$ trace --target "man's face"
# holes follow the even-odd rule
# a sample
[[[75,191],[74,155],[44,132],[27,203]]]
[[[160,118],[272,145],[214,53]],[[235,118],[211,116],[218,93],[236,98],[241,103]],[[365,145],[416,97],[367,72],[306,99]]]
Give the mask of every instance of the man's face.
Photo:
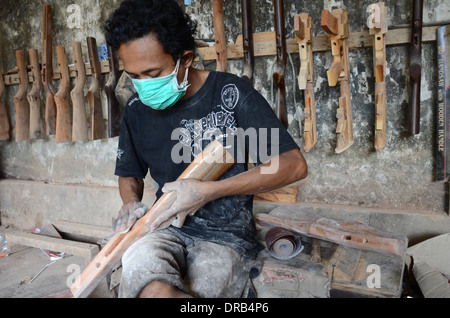
[[[119,48],[119,56],[123,63],[124,70],[131,78],[136,79],[156,78],[169,75],[174,71],[176,64],[171,55],[167,54],[154,35],[149,35],[142,38],[123,44]]]

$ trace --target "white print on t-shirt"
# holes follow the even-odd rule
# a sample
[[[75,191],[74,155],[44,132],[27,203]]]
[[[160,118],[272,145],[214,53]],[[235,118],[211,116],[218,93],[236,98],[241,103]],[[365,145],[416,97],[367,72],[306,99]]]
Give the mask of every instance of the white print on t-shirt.
[[[225,137],[225,131],[234,132],[237,128],[233,110],[239,101],[239,89],[233,84],[226,84],[221,91],[221,96],[222,104],[218,105],[219,111],[212,111],[204,117],[199,119],[184,119],[180,121],[182,126],[178,132],[180,135],[179,140],[182,145],[190,148],[193,155],[195,158],[203,149],[204,141],[208,143],[214,140],[219,140]]]

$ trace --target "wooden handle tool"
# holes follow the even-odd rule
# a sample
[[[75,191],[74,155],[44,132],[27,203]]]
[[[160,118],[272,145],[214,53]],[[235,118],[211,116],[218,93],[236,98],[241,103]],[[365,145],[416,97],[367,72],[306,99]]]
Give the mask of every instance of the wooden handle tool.
[[[82,51],[81,42],[73,42],[72,45],[76,71],[76,80],[75,85],[70,93],[71,98],[73,107],[73,114],[72,137],[72,141],[84,141],[88,140],[88,123],[85,103],[84,88],[86,81],[86,71]]]
[[[65,51],[65,47],[61,46],[56,47],[59,68],[61,76],[61,82],[60,87],[54,98],[57,109],[56,132],[56,143],[71,142],[72,140],[71,131],[72,133],[71,116],[71,112],[68,98],[70,81],[69,70],[67,60],[67,56]]]
[[[42,86],[41,83],[41,73],[38,55],[38,51],[35,49],[29,49],[29,56],[32,74],[33,76],[33,83],[32,88],[27,97],[30,107],[30,139],[41,139],[45,138],[45,133],[44,120],[42,114],[42,103],[40,95]]]
[[[27,99],[28,84],[28,80],[27,65],[25,57],[25,52],[22,50],[16,50],[16,58],[18,70],[20,81],[19,89],[14,97],[14,100],[16,112],[16,116],[15,139],[18,142],[30,139],[29,138],[30,126],[30,114],[29,105]]]
[[[0,69],[0,140],[8,140],[10,137],[10,132],[9,134],[10,126],[9,121],[4,103],[1,100],[5,88],[2,71]]]

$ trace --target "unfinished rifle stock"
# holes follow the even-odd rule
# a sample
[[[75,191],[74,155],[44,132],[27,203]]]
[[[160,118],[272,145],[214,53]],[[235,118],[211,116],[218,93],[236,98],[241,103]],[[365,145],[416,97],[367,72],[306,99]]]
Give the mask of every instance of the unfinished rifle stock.
[[[353,143],[352,113],[351,106],[351,101],[349,81],[349,65],[347,39],[349,34],[348,27],[348,20],[347,13],[342,9],[334,9],[331,14],[328,10],[322,10],[321,21],[321,27],[328,33],[331,40],[331,49],[333,57],[333,62],[330,68],[327,72],[329,86],[336,86],[339,82],[340,88],[339,108],[337,110],[337,126],[336,130],[337,138],[337,144],[335,152],[340,153],[349,148]]]
[[[56,92],[52,82],[53,75],[52,54],[52,39],[51,16],[51,7],[44,3],[43,12],[43,34],[42,57],[42,80],[46,94],[45,115],[46,131],[47,135],[55,135],[56,131],[56,106],[54,100],[54,95]]]
[[[3,77],[3,75],[0,70],[0,140],[6,140],[10,138],[9,132],[10,128],[9,121],[7,115],[5,106],[1,99],[5,88]]]
[[[15,140],[18,142],[30,139],[29,138],[30,116],[29,109],[29,105],[27,99],[28,82],[27,65],[25,57],[25,52],[22,50],[17,50],[16,53],[16,58],[20,81],[19,89],[14,97],[15,108],[16,110],[16,122],[15,133],[16,135]]]
[[[226,72],[227,68],[227,48],[225,31],[224,20],[223,4],[223,0],[213,0],[213,16],[214,20],[215,42],[217,67],[216,68],[217,71]]]
[[[69,99],[68,99],[70,79],[66,53],[64,46],[57,46],[56,49],[59,66],[61,77],[60,83],[60,87],[54,98],[57,109],[56,130],[56,137],[55,139],[56,143],[67,142],[71,142],[72,140],[71,131],[72,129],[70,120],[71,116],[70,117]]]
[[[273,80],[276,86],[276,95],[275,112],[284,127],[288,127],[286,99],[285,74],[286,70],[287,52],[285,35],[283,1],[281,0],[274,0],[275,24],[276,42],[277,56],[275,64],[275,70],[273,74]]]
[[[73,114],[72,137],[72,141],[83,141],[88,140],[88,124],[85,105],[84,92],[84,88],[86,81],[86,73],[82,50],[80,42],[73,42],[72,45],[76,71],[76,80],[75,85],[70,94],[73,106]]]
[[[105,246],[81,274],[71,287],[71,292],[74,297],[87,297],[96,287],[105,276],[120,259],[129,246],[149,232],[150,225],[158,217],[159,213],[168,208],[172,205],[176,198],[176,194],[172,192],[163,194],[159,199],[146,214],[146,215],[137,221],[134,225],[127,233],[119,234],[115,234]],[[215,180],[221,176],[227,169],[233,165],[233,157],[225,150],[220,142],[215,141],[208,145],[205,149],[188,167],[180,176],[179,179],[192,178],[208,181]],[[171,220],[167,220],[160,228],[170,226]]]
[[[244,64],[242,78],[252,85],[253,83],[254,57],[253,31],[252,25],[251,10],[251,4],[250,0],[241,0],[242,20],[242,28],[243,44]]]
[[[42,139],[45,137],[45,133],[44,122],[42,116],[40,92],[41,94],[41,74],[39,61],[38,56],[38,51],[35,49],[29,49],[29,56],[32,74],[33,76],[33,83],[32,88],[27,97],[30,105],[30,139]]]
[[[423,4],[423,0],[413,0],[413,13],[412,22],[411,45],[410,70],[410,89],[408,115],[407,130],[410,136],[420,133],[420,97],[421,75],[421,61],[422,39],[422,24]]]
[[[100,87],[101,73],[100,64],[98,56],[97,46],[95,38],[91,37],[88,37],[87,40],[90,64],[92,71],[92,78],[91,85],[88,92],[88,98],[90,106],[90,121],[91,141],[104,138],[105,136],[105,129],[103,119],[103,113],[102,102],[100,92]]]
[[[312,24],[311,17],[307,14],[303,13],[294,17],[294,22],[295,40],[299,46],[300,63],[301,63],[299,76],[298,77],[298,85],[300,90],[304,90],[305,109],[304,112],[305,116],[304,123],[304,150],[307,152],[311,151],[317,143],[316,115],[314,93],[314,86],[313,82],[314,78],[313,70],[312,47]],[[302,119],[298,118],[299,122]]]
[[[119,103],[116,97],[115,93],[115,89],[117,85],[118,80],[120,76],[119,67],[119,61],[117,51],[110,46],[108,46],[109,63],[110,71],[108,81],[105,86],[105,93],[107,97],[108,109],[108,133],[110,138],[118,136],[120,132],[121,118],[121,113]]]
[[[373,57],[374,55],[375,93],[375,140],[374,144],[377,151],[383,150],[386,144],[386,85],[385,81],[386,67],[386,55],[385,34],[387,33],[386,10],[384,3],[380,2],[369,6],[368,10],[373,18],[372,24],[369,27],[369,33],[374,36]]]

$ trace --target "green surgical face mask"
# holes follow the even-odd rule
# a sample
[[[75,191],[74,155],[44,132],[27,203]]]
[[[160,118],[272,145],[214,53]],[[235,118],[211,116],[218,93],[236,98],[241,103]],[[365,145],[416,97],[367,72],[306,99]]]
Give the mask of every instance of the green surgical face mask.
[[[189,85],[187,80],[188,74],[188,68],[186,71],[184,79],[182,83],[178,84],[177,76],[180,64],[180,60],[178,60],[174,71],[169,75],[163,77],[143,79],[134,79],[130,78],[137,92],[142,103],[150,107],[155,110],[163,110],[174,105],[178,100],[184,96]]]

